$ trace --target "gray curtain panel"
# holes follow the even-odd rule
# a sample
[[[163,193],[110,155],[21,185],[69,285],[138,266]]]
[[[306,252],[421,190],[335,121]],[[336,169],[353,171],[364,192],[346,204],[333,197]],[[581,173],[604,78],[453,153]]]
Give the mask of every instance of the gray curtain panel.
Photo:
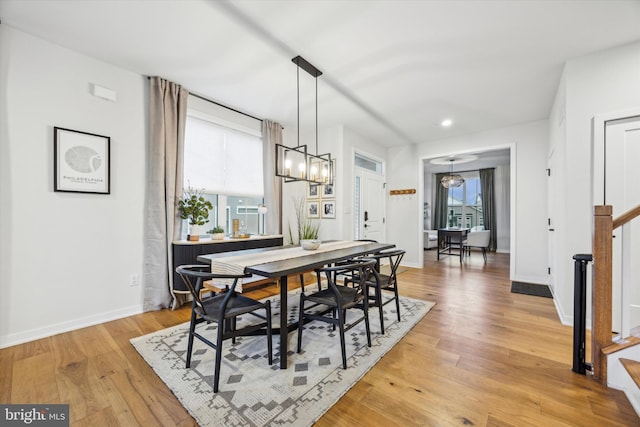
[[[448,173],[441,173],[435,175],[436,194],[434,210],[434,216],[433,229],[447,228],[447,222],[448,196],[449,190],[441,185],[441,179]]]
[[[490,236],[489,251],[495,251],[497,247],[497,222],[495,212],[495,200],[494,177],[494,168],[490,168],[486,169],[480,169],[479,171],[481,187],[482,201],[482,205],[485,230],[490,230]]]
[[[262,120],[263,154],[264,194],[264,203],[267,208],[267,213],[265,217],[265,230],[266,234],[281,234],[282,226],[282,217],[281,213],[282,201],[282,178],[275,176],[275,144],[283,144],[282,126],[278,123],[267,120]]]
[[[149,136],[145,214],[143,284],[144,288],[143,311],[150,311],[168,307],[172,300],[174,307],[178,305],[177,296],[172,293],[173,277],[172,252],[172,241],[181,237],[181,223],[177,211],[176,196],[181,196],[183,189],[183,162],[184,140],[188,92],[179,85],[153,76],[150,80],[149,101]]]

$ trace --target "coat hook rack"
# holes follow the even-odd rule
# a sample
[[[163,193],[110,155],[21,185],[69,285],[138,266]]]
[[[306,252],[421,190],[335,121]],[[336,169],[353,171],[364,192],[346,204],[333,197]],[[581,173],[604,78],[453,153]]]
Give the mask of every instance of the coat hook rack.
[[[398,190],[390,190],[390,196],[405,195],[415,194],[416,193],[416,189],[400,189]]]

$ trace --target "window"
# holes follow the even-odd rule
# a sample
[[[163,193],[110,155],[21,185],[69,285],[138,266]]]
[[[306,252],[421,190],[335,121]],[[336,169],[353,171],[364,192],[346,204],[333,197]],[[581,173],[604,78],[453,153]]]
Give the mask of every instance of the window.
[[[214,207],[210,212],[209,221],[203,228],[203,233],[216,225],[222,226],[228,235],[232,230],[232,219],[239,219],[242,230],[252,234],[258,234],[258,217],[257,208],[263,201],[264,188],[263,183],[263,171],[262,140],[259,126],[253,129],[241,125],[236,127],[231,122],[201,111],[189,109],[185,127],[184,168],[184,186],[204,190],[205,196]],[[183,227],[185,235],[187,227]],[[189,98],[189,105],[193,99]]]
[[[368,170],[377,174],[382,174],[382,169],[383,165],[381,161],[375,160],[367,157],[357,152],[354,157],[354,166],[363,168]]]
[[[484,230],[484,220],[482,212],[482,199],[480,179],[478,171],[467,172],[462,174],[466,181],[461,187],[449,188],[447,224],[450,227],[456,227],[469,228],[473,230]]]

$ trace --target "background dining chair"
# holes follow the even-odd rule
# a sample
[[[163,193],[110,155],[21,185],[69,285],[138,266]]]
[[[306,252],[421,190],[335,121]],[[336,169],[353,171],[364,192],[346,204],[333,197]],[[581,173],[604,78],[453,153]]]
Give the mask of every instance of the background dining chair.
[[[371,340],[368,313],[368,300],[366,296],[366,281],[375,270],[375,259],[358,261],[348,264],[322,268],[315,270],[318,284],[326,284],[326,288],[320,290],[307,296],[304,292],[300,294],[297,353],[300,353],[302,348],[302,337],[305,321],[317,320],[332,324],[335,331],[336,325],[339,329],[343,368],[347,370],[345,332],[364,320],[368,346],[371,347]],[[343,275],[355,275],[361,280],[352,287],[337,284],[334,278]],[[347,324],[346,319],[347,310],[354,309],[362,309],[363,315],[356,318]],[[322,306],[326,306],[328,308],[322,311]],[[310,301],[312,305],[305,305]]]
[[[266,328],[268,358],[269,365],[273,364],[272,345],[271,308],[270,301],[260,302],[238,294],[234,291],[239,279],[252,276],[251,274],[237,275],[231,275],[211,273],[209,265],[182,265],[175,270],[183,280],[191,293],[193,299],[186,360],[186,368],[190,367],[194,336],[215,350],[215,363],[213,387],[213,392],[218,393],[223,341],[230,338],[235,342],[236,337],[248,335],[259,335]],[[201,298],[201,291],[204,280],[233,279],[232,284],[223,292],[207,298]],[[215,344],[195,330],[197,325],[201,322],[217,323],[216,337]],[[237,318],[246,314],[262,320],[257,323],[250,323],[237,329]],[[259,313],[264,310],[264,314]]]
[[[463,249],[466,243],[466,239],[468,235],[468,232],[467,235],[461,235],[457,234],[451,235],[447,237],[448,239],[447,244],[453,249],[457,249],[461,251],[463,251]]]
[[[363,258],[368,259],[374,259],[376,262],[376,271],[379,273],[370,275],[366,282],[367,286],[367,293],[369,301],[369,307],[376,306],[379,310],[379,314],[381,329],[381,333],[384,334],[384,306],[394,301],[396,306],[397,321],[401,321],[399,297],[398,294],[397,271],[403,257],[407,251],[399,249],[395,249],[380,252]],[[391,296],[383,301],[383,292],[391,292]],[[345,279],[346,285],[353,280],[359,281],[359,277]],[[385,266],[385,272],[380,272],[383,265]]]
[[[473,231],[468,233],[466,241],[464,247],[468,255],[470,256],[471,248],[481,248],[482,252],[485,263],[487,261],[487,257],[486,252],[490,242],[490,230],[483,230],[481,231]]]

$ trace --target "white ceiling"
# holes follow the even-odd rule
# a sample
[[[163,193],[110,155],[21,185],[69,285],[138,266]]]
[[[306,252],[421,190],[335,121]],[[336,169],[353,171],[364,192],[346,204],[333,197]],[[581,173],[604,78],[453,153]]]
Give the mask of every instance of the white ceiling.
[[[238,0],[233,2],[204,0],[0,0],[0,18],[3,23],[143,75],[158,75],[183,85],[190,91],[248,113],[280,122],[287,128],[296,128],[296,67],[290,59],[299,54],[325,73],[318,80],[319,127],[342,124],[362,135],[387,146],[423,142],[547,118],[565,60],[640,39],[640,0],[541,0],[375,1],[353,0]],[[313,129],[315,100],[312,76],[301,72],[301,132]],[[446,116],[454,121],[452,128],[442,129],[438,123]]]

